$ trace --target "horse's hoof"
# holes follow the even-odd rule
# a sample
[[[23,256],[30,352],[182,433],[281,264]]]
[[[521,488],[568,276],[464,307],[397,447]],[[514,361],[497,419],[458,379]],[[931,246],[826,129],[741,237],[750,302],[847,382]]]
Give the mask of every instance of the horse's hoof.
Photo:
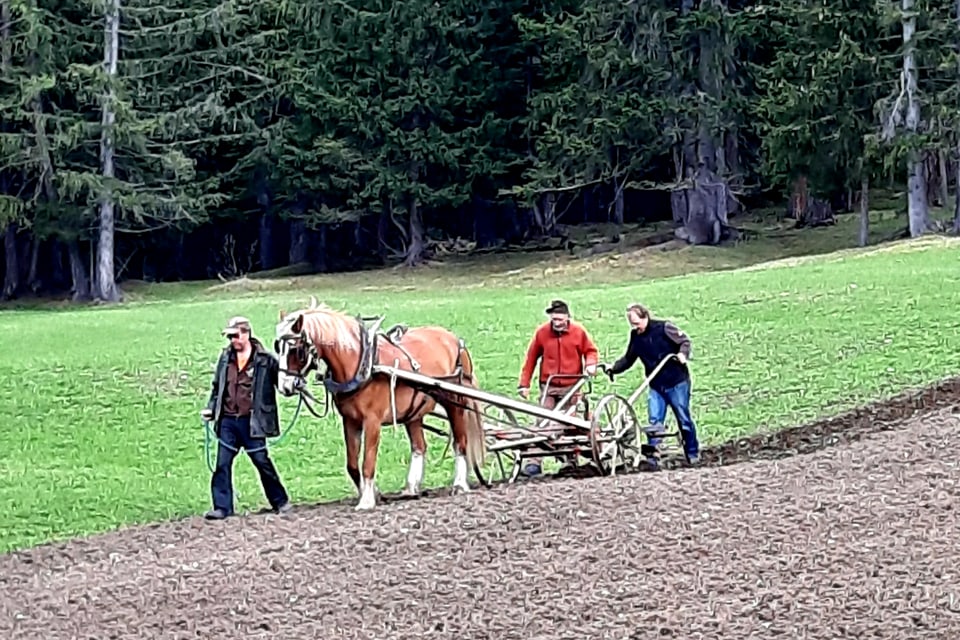
[[[403,497],[411,498],[415,498],[420,496],[421,490],[419,486],[412,487],[408,486],[402,493]]]
[[[470,487],[466,485],[454,485],[451,490],[452,495],[457,495],[464,494],[472,492],[471,491]]]
[[[355,506],[355,511],[368,511],[374,509],[376,505],[375,502],[367,502],[361,501]]]

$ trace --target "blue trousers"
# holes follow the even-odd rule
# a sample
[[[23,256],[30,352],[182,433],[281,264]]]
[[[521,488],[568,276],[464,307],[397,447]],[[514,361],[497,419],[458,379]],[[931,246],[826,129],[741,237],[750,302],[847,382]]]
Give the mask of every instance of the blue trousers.
[[[671,409],[676,419],[683,436],[685,453],[689,456],[699,455],[699,444],[696,431],[696,426],[690,412],[691,383],[687,381],[665,390],[658,391],[652,388],[648,389],[648,417],[651,431],[658,432],[664,431],[667,408]],[[662,438],[648,437],[649,444],[656,447]]]
[[[240,449],[245,449],[251,461],[257,469],[264,492],[271,506],[276,509],[288,501],[288,495],[268,454],[265,438],[254,438],[250,436],[250,417],[235,418],[224,416],[221,421],[216,466],[211,479],[211,488],[213,507],[229,515],[233,513],[234,506],[232,470],[234,460]]]

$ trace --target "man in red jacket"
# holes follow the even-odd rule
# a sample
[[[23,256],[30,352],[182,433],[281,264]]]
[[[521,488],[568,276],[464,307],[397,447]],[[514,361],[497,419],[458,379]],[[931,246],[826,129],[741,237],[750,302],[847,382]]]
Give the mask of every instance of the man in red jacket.
[[[528,399],[532,376],[539,359],[540,363],[539,372],[540,404],[552,410],[577,380],[573,377],[550,379],[550,389],[545,388],[551,375],[578,376],[585,374],[591,376],[596,374],[598,362],[598,350],[586,329],[580,324],[572,320],[568,305],[560,300],[554,300],[545,311],[550,320],[538,327],[529,345],[519,379],[518,391],[521,398]],[[530,459],[523,470],[526,475],[533,476],[540,473],[541,468],[539,459]],[[582,397],[578,391],[570,399],[566,406],[572,411]]]

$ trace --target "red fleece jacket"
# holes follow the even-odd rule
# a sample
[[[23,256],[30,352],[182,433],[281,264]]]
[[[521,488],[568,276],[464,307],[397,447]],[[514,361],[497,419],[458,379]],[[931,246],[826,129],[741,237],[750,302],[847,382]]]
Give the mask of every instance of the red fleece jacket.
[[[535,333],[529,345],[519,381],[519,388],[529,388],[534,369],[540,358],[539,382],[544,385],[550,375],[564,374],[571,375],[582,375],[584,367],[598,364],[598,350],[585,328],[571,320],[568,330],[561,334],[555,333],[548,321],[540,326]],[[558,386],[567,386],[575,382],[572,378],[551,381],[551,388]]]

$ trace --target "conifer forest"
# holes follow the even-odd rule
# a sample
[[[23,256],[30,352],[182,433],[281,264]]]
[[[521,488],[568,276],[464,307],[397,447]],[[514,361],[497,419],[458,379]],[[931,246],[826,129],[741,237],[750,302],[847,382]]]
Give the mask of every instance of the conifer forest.
[[[314,0],[0,0],[0,226],[4,299],[45,291],[68,293],[75,300],[121,301],[123,278],[156,281],[220,278],[297,266],[323,272],[392,264],[417,266],[441,243],[460,240],[478,248],[513,246],[557,235],[561,224],[674,221],[678,236],[693,244],[716,244],[736,235],[736,215],[756,206],[776,206],[805,225],[821,224],[836,212],[866,209],[871,188],[893,186],[905,193],[904,235],[943,231],[929,216],[930,206],[955,206],[960,164],[960,0],[444,0]]]

